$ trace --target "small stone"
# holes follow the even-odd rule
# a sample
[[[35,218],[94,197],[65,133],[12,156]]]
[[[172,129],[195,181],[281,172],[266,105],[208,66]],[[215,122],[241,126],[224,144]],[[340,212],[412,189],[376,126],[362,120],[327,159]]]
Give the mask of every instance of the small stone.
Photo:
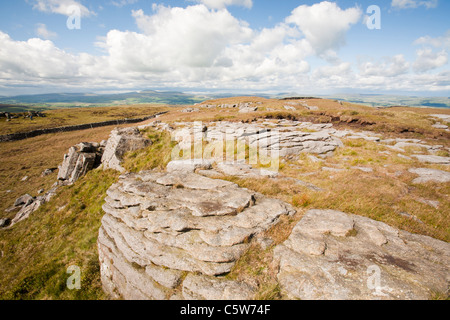
[[[448,126],[446,125],[440,124],[442,123],[438,123],[434,125],[432,125],[433,128],[440,129],[448,129]]]
[[[438,209],[440,205],[440,202],[439,201],[435,201],[424,199],[418,199],[418,201],[424,204],[434,207],[436,209]]]
[[[55,168],[48,168],[50,169],[46,169],[42,172],[41,177],[43,177],[47,176],[51,174],[56,170],[58,169]]]
[[[308,155],[308,158],[311,162],[316,163],[322,162],[324,160],[317,158],[318,157],[312,155]]]
[[[356,169],[364,172],[369,173],[373,172],[373,169],[372,168],[364,167],[363,167],[356,166],[352,167],[352,169]]]
[[[345,171],[345,169],[341,169],[328,167],[324,167],[320,168],[324,171],[335,172],[341,172]]]
[[[34,199],[34,198],[28,194],[26,194],[16,199],[14,203],[14,206],[28,205],[35,200]]]
[[[4,228],[9,226],[11,222],[12,221],[8,218],[4,218],[0,219],[0,228]]]

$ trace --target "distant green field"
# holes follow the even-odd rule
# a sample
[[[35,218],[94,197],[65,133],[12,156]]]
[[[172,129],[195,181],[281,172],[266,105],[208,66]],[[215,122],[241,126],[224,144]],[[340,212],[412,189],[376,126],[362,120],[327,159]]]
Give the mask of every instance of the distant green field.
[[[205,95],[201,95],[187,94],[179,92],[167,92],[143,91],[141,92],[132,92],[120,94],[82,94],[78,93],[70,94],[53,94],[27,95],[11,97],[0,97],[0,112],[22,112],[31,110],[38,111],[66,108],[99,107],[126,105],[153,104],[170,105],[192,105],[211,98]]]
[[[381,95],[344,95],[325,96],[330,99],[335,99],[342,100],[348,102],[377,107],[403,106],[416,107],[448,108],[450,108],[450,97],[427,97],[405,96]]]

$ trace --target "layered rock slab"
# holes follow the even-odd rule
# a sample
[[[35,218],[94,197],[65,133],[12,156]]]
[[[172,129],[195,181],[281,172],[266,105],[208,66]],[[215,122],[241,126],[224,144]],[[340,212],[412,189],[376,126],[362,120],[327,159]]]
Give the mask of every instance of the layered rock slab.
[[[119,129],[118,127],[112,131],[109,138],[107,142],[101,159],[104,169],[113,169],[123,173],[126,170],[120,165],[126,152],[142,149],[152,144],[152,142],[148,139],[142,136],[138,128],[134,127]]]
[[[58,179],[60,181],[62,181],[67,184],[72,184],[78,180],[82,176],[100,164],[101,159],[103,151],[103,146],[97,143],[87,143],[83,142],[76,145],[70,148],[68,153],[64,157],[63,163],[59,166]]]
[[[450,244],[430,238],[395,229],[385,224],[367,218],[331,210],[309,210],[294,229],[289,238],[274,249],[274,256],[279,265],[278,280],[283,291],[289,298],[296,299],[313,300],[322,299],[326,300],[393,299],[407,300],[412,299],[430,299],[432,292],[447,292],[450,282]]]
[[[229,273],[235,263],[247,250],[251,238],[275,224],[281,216],[295,213],[292,207],[278,200],[266,198],[260,194],[239,187],[231,182],[212,179],[189,172],[162,173],[150,172],[143,172],[138,174],[126,174],[121,176],[120,181],[109,188],[103,209],[105,213],[99,233],[98,244],[103,286],[106,292],[112,296],[133,299],[137,297],[144,299],[160,299],[169,298],[169,290],[182,284],[187,299],[204,294],[199,284],[212,283],[217,297],[230,297],[224,292],[240,292],[234,288],[246,287],[243,284],[221,280],[217,276]],[[181,281],[185,272],[194,272],[205,278]]]

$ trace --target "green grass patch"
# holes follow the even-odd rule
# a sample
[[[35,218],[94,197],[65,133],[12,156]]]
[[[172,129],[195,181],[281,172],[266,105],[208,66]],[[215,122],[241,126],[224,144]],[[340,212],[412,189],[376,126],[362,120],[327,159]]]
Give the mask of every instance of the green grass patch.
[[[144,149],[132,152],[126,154],[122,165],[128,172],[139,172],[143,170],[147,170],[158,169],[163,170],[171,160],[172,155],[172,151],[177,144],[176,142],[171,140],[171,134],[165,131],[157,131],[152,129],[148,129],[142,133],[149,138],[153,142],[150,146]]]
[[[106,298],[101,287],[100,274],[97,250],[97,238],[103,212],[101,208],[108,188],[117,180],[118,173],[111,171],[94,170],[79,180],[72,186],[62,188],[57,196],[50,202],[44,205],[27,219],[8,229],[0,231],[0,249],[2,253],[0,261],[0,269],[2,273],[0,280],[0,299],[12,299],[93,300]],[[81,290],[68,290],[66,283],[71,274],[66,272],[69,266],[79,266],[81,273]]]

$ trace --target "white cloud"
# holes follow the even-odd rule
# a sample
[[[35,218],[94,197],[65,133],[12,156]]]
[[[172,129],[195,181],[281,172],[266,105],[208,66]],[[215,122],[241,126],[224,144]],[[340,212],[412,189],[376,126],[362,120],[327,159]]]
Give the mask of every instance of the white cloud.
[[[419,45],[430,45],[435,47],[439,47],[450,48],[450,30],[449,30],[442,36],[434,38],[429,36],[425,36],[418,39],[414,41],[414,44]]]
[[[195,1],[203,4],[210,8],[217,9],[222,9],[228,6],[232,6],[233,5],[245,7],[250,9],[253,5],[253,1],[251,0],[193,0]]]
[[[40,23],[36,25],[36,35],[44,39],[53,39],[57,37],[57,33],[51,31],[46,28],[48,27],[44,24]]]
[[[37,38],[33,38],[26,41],[15,41],[6,34],[0,31],[0,42],[3,44],[0,47],[0,69],[10,78],[27,80],[28,79],[40,80],[51,79],[66,79],[77,74],[78,64],[76,57],[65,52],[59,49],[50,41]]]
[[[78,7],[82,16],[86,16],[95,15],[95,12],[91,11],[83,5],[78,1],[74,0],[35,0],[33,8],[42,12],[54,13],[63,15],[70,16],[74,14],[74,7]]]
[[[407,62],[402,54],[391,57],[386,57],[377,62],[366,61],[359,64],[360,75],[367,77],[377,76],[384,77],[396,77],[405,73],[409,72],[410,68],[410,63]]]
[[[436,8],[438,5],[438,0],[392,0],[391,5],[393,8],[402,9],[406,9],[417,8],[421,6],[423,6],[428,9],[432,8]]]
[[[178,67],[206,68],[214,66],[217,62],[226,47],[240,43],[244,43],[250,39],[253,32],[246,24],[236,19],[226,10],[212,11],[202,5],[197,5],[184,8],[173,8],[161,6],[154,6],[155,13],[149,16],[144,14],[143,10],[133,11],[132,15],[142,33],[112,31],[107,35],[106,44],[112,59],[126,65],[140,63],[140,68],[144,66],[146,70],[171,70]]]
[[[421,49],[417,50],[417,58],[413,65],[414,70],[419,73],[426,72],[444,66],[448,61],[448,56],[447,51],[443,50],[437,53],[433,52],[431,48]]]
[[[110,3],[113,5],[120,8],[125,6],[128,5],[134,4],[138,2],[140,0],[114,0]]]
[[[238,20],[225,8],[214,8],[201,4],[179,8],[153,4],[153,11],[149,13],[139,10],[131,12],[139,31],[110,30],[97,44],[105,51],[100,57],[85,53],[74,55],[56,47],[52,41],[43,40],[53,35],[44,25],[38,25],[40,37],[22,41],[14,41],[6,33],[0,32],[0,86],[37,86],[77,88],[102,89],[133,89],[147,87],[177,87],[181,89],[198,88],[251,91],[257,90],[319,92],[326,88],[352,88],[364,90],[390,89],[395,90],[449,90],[449,72],[436,70],[447,63],[447,54],[444,50],[436,53],[429,49],[418,50],[416,62],[408,62],[402,54],[377,60],[368,59],[357,64],[339,59],[339,48],[344,44],[347,30],[363,16],[361,10],[356,7],[343,10],[334,3],[323,2],[310,6],[300,6],[283,22],[269,28],[253,29],[244,21]],[[446,48],[448,34],[438,38],[424,37],[414,43]],[[328,65],[314,67],[324,62]]]
[[[303,5],[296,8],[288,18],[286,18],[286,22],[297,25],[304,35],[319,55],[331,49],[336,49],[345,44],[345,38],[346,32],[350,29],[351,25],[357,23],[362,16],[362,12],[359,8],[355,7],[343,10],[334,3],[326,1],[311,6]]]
[[[318,79],[332,77],[344,77],[348,75],[352,72],[351,69],[351,63],[347,62],[342,62],[334,65],[318,67],[318,68],[314,70],[313,75],[314,78]]]

